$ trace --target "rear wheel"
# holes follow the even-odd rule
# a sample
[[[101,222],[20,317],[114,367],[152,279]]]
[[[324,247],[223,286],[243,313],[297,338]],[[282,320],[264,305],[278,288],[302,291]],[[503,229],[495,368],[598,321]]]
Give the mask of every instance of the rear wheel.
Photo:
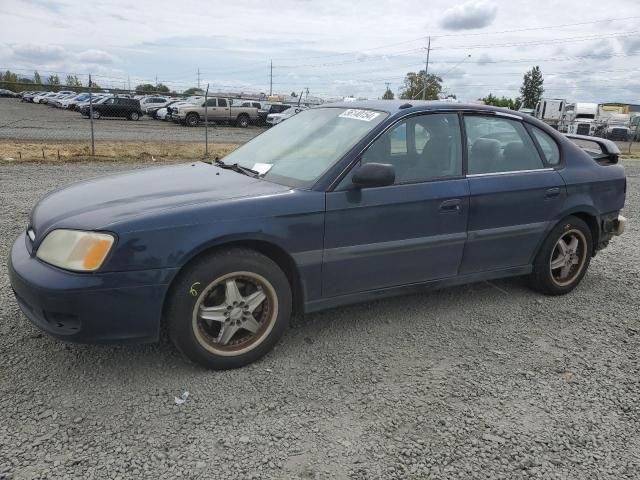
[[[140,116],[138,112],[130,112],[128,116],[128,119],[134,121],[135,121],[139,120]]]
[[[271,350],[287,328],[291,311],[291,290],[285,274],[272,260],[252,250],[233,248],[206,256],[183,272],[173,287],[166,311],[170,337],[177,348],[193,361],[211,369],[228,369],[240,367],[257,360]]]
[[[249,125],[250,120],[247,114],[242,114],[237,117],[236,123],[236,127],[237,126],[241,128],[247,128]]]
[[[194,127],[198,126],[200,120],[198,114],[194,113],[191,113],[186,116],[185,120],[185,124],[190,127]]]
[[[592,250],[592,239],[591,232],[587,224],[578,217],[570,216],[558,224],[551,232],[543,244],[536,258],[534,265],[534,270],[530,278],[530,282],[533,288],[550,295],[560,295],[568,293],[578,285],[586,273],[590,262]]]
[[[95,111],[94,109],[93,114],[93,119],[100,119],[101,117],[101,112],[99,111]]]

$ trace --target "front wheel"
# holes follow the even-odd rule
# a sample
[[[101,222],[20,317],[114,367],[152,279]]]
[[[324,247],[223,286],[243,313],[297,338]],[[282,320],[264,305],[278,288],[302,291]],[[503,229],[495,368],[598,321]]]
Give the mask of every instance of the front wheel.
[[[93,111],[92,115],[94,120],[95,118],[96,120],[101,118],[101,112],[99,111]]]
[[[577,217],[569,216],[555,227],[548,236],[541,248],[534,263],[534,270],[530,277],[530,283],[533,288],[549,295],[563,295],[573,290],[580,282],[586,273],[590,262],[592,251],[592,237],[590,229],[584,221]]]
[[[245,248],[233,248],[208,255],[187,268],[180,276],[172,288],[166,311],[169,335],[176,347],[191,360],[211,369],[228,369],[241,367],[259,359],[273,348],[288,326],[292,303],[291,289],[286,276],[276,263],[260,253]]]
[[[199,116],[195,113],[191,113],[186,116],[185,120],[185,124],[190,127],[196,127],[199,123]]]

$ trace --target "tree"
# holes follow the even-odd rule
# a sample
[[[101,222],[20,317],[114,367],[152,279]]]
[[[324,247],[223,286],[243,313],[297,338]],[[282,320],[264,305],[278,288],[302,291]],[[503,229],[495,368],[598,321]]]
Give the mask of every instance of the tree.
[[[523,79],[523,83],[520,89],[522,106],[528,108],[535,108],[537,104],[541,99],[544,92],[543,84],[544,80],[539,66],[535,66],[525,74]]]
[[[42,88],[42,80],[40,74],[39,75],[38,71],[34,71],[33,80],[34,85],[35,83],[35,89],[37,90],[41,90]]]
[[[78,78],[76,75],[67,75],[66,80],[66,86],[72,88],[77,88],[82,87],[82,83]]]
[[[519,98],[514,99],[503,97],[499,98],[490,93],[489,95],[481,99],[486,105],[498,106],[499,107],[508,108],[513,110],[517,110],[521,107],[521,102]]]
[[[204,93],[201,89],[196,87],[192,87],[184,91],[183,94],[188,96],[195,95],[204,95]]]
[[[393,100],[394,98],[394,94],[387,86],[387,88],[382,98],[386,100]]]
[[[140,84],[135,87],[136,92],[141,93],[154,93],[158,92],[167,93],[171,90],[165,85],[161,83],[155,85],[147,83],[148,84]]]
[[[0,73],[0,84],[3,86],[0,88],[4,88],[13,91],[19,91],[18,75],[8,70],[4,74]]]
[[[297,93],[294,91],[292,91],[290,96],[294,98],[297,98]]]
[[[401,94],[402,99],[423,99],[423,91],[427,92],[424,98],[428,100],[437,100],[442,90],[442,78],[432,74],[426,74],[425,70],[420,70],[418,73],[412,72],[407,73],[405,77],[403,90]]]
[[[57,74],[53,75],[50,75],[47,79],[47,83],[49,84],[52,91],[58,91],[58,87],[60,86],[60,80]]]

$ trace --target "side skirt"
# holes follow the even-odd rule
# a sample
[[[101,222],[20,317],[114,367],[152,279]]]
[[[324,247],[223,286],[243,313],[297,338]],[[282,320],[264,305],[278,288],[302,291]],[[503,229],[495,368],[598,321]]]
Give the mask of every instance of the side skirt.
[[[377,300],[389,297],[419,293],[423,291],[495,279],[526,275],[532,272],[532,265],[522,266],[476,273],[425,282],[385,288],[327,298],[323,298],[305,303],[304,308],[305,313],[309,313],[351,304]]]

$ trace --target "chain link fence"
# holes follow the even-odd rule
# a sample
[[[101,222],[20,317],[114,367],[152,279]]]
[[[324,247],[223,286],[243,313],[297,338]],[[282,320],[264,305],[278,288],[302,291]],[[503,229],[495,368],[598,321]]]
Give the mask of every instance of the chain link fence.
[[[0,82],[0,160],[61,160],[116,159],[161,160],[214,158],[225,154],[264,131],[266,115],[272,103],[258,96],[231,95],[217,92],[209,92],[208,88],[185,95],[162,91],[147,91],[141,92],[70,85],[57,85],[54,92],[50,85],[12,85],[14,91],[4,90]]]

